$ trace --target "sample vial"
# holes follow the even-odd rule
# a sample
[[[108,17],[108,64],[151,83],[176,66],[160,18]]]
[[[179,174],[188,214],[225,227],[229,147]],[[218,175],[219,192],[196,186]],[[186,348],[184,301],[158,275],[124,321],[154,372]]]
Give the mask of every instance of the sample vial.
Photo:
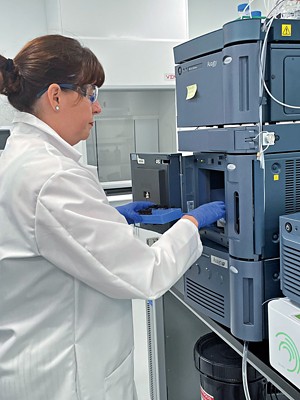
[[[238,5],[238,13],[239,19],[246,19],[250,18],[250,8],[248,3],[242,3]]]
[[[262,18],[262,16],[261,11],[255,10],[256,11],[252,11],[251,14],[251,18]]]

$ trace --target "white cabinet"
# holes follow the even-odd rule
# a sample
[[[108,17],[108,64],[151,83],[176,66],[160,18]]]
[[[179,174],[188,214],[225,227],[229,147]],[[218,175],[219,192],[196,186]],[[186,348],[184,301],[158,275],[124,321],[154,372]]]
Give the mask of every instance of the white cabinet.
[[[104,87],[106,88],[123,87],[128,88],[137,87],[141,88],[166,87],[175,87],[175,80],[174,75],[175,69],[174,64],[173,49],[179,42],[173,41],[130,40],[121,38],[111,39],[107,39],[83,38],[80,40],[96,54],[103,66],[106,76]]]
[[[152,117],[147,115],[146,117],[136,118],[134,123],[135,143],[135,152],[142,152],[146,151],[149,152],[159,152],[159,120],[157,116]]]
[[[129,154],[135,151],[134,138],[134,122],[133,118],[128,117],[106,118],[104,117],[100,119],[96,119],[92,136],[94,136],[93,141],[89,139],[87,142],[87,148],[88,164],[92,161],[90,157],[91,151],[96,151],[96,165],[98,166],[99,178],[101,182],[108,182],[130,180],[130,171]]]
[[[128,0],[124,1],[114,0],[89,0],[87,4],[81,0],[55,0],[54,2],[45,1],[49,33],[57,32],[74,37],[93,50],[103,65],[106,72],[105,87],[149,87],[157,86],[174,87],[174,70],[173,47],[187,39],[188,35],[187,12],[187,0],[166,0],[162,1],[154,0]]]
[[[181,40],[185,37],[187,28],[186,19],[187,9],[185,0],[128,0],[124,1],[116,0],[89,0],[86,3],[81,0],[60,0],[60,12],[63,28],[65,33],[74,34],[84,37],[130,38],[131,40],[144,39],[166,39]]]
[[[130,152],[176,152],[176,144],[175,90],[170,89],[151,90],[99,90],[99,101],[102,107],[102,113],[95,120],[95,124],[87,143],[87,162],[98,167],[99,180],[106,185],[114,188],[113,181],[117,187],[131,186],[131,182],[124,183],[131,180],[130,161]]]

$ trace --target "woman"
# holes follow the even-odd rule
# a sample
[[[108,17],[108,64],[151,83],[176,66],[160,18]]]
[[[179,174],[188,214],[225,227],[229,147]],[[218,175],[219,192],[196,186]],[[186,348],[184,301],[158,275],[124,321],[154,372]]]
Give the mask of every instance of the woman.
[[[0,215],[1,223],[0,246],[0,386],[1,400],[86,400],[115,399],[130,400],[135,398],[133,375],[133,343],[131,298],[154,299],[165,293],[201,254],[202,248],[197,227],[211,223],[224,216],[224,203],[218,202],[202,206],[181,219],[150,248],[134,237],[132,227],[125,221],[134,222],[138,215],[136,211],[144,207],[144,203],[133,203],[116,209],[110,206],[93,170],[79,162],[80,154],[71,146],[87,138],[93,125],[93,116],[101,112],[97,97],[98,89],[104,82],[103,68],[93,53],[73,39],[57,35],[48,35],[31,40],[13,60],[0,56],[0,91],[19,112],[15,116],[12,132],[0,160]]]

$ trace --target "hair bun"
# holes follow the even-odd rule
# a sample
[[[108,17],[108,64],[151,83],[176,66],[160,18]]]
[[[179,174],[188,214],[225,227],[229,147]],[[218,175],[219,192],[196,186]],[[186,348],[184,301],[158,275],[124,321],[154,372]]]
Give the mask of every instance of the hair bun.
[[[20,92],[21,86],[21,77],[19,73],[19,69],[15,64],[13,59],[8,58],[3,60],[3,70],[2,74],[3,80],[1,85],[1,89],[0,93],[9,96],[13,94],[17,94]]]
[[[12,72],[14,69],[15,68],[13,59],[8,58],[6,61],[5,70],[8,72]]]

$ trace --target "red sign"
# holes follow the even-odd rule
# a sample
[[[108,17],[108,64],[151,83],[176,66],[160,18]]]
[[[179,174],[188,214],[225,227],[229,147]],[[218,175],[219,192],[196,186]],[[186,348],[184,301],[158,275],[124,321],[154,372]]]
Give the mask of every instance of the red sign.
[[[165,73],[164,78],[165,76],[165,80],[172,80],[170,81],[175,80],[175,74],[173,73]]]
[[[204,400],[214,400],[214,397],[209,394],[201,387],[200,386],[201,399]]]

